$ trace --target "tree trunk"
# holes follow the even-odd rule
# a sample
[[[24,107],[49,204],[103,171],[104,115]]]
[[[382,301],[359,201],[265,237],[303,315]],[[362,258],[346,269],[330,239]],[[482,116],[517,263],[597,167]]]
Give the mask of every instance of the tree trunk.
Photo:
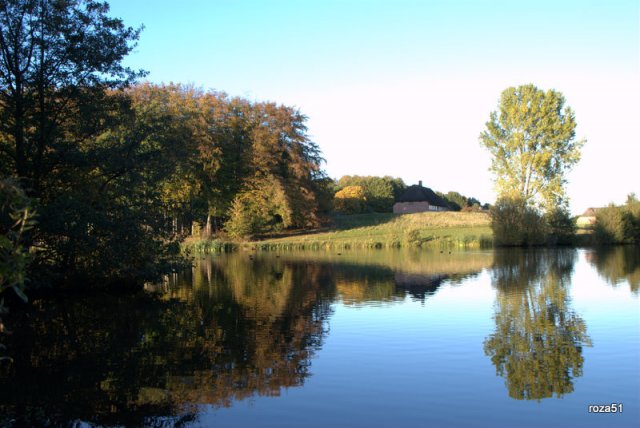
[[[208,213],[207,218],[204,233],[204,237],[209,238],[212,236],[212,232],[211,227],[212,226],[211,221],[211,215],[209,214]]]
[[[25,145],[24,130],[25,126],[24,121],[24,115],[25,115],[23,102],[21,78],[18,74],[16,77],[16,93],[14,115],[15,122],[14,127],[15,149],[16,173],[21,180],[26,179],[28,175],[26,161]]]

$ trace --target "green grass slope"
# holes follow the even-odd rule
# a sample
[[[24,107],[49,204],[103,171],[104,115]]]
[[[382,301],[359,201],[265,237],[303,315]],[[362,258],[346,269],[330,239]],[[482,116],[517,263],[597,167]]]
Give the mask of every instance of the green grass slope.
[[[251,244],[262,250],[344,249],[371,248],[389,248],[410,247],[471,248],[490,247],[492,243],[492,234],[489,216],[485,213],[451,212],[428,212],[402,215],[386,214],[367,214],[336,217],[331,228],[258,241]]]

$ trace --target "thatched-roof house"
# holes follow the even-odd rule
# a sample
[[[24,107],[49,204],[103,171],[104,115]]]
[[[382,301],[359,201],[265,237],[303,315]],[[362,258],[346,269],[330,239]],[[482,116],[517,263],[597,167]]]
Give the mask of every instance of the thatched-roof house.
[[[449,211],[450,209],[447,203],[430,189],[422,186],[422,181],[420,181],[418,185],[409,186],[405,192],[401,196],[397,198],[396,202],[393,207],[393,212],[397,214],[433,211]]]
[[[596,217],[597,211],[601,208],[596,208],[590,207],[581,215],[577,218],[576,223],[578,227],[588,227],[593,226],[596,222]]]

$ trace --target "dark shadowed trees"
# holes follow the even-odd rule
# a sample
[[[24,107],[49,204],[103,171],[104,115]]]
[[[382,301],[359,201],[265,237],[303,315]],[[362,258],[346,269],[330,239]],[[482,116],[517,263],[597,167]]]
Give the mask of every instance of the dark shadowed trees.
[[[104,90],[122,87],[143,74],[124,67],[121,61],[132,49],[141,31],[124,26],[121,20],[108,17],[108,4],[87,0],[1,0],[0,5],[0,91],[3,173],[18,176],[32,193],[43,192],[43,177],[68,160],[77,145],[76,136],[68,134],[80,110],[97,109]]]
[[[179,239],[197,230],[208,236],[242,211],[242,216],[249,216],[252,234],[285,227],[304,227],[318,224],[316,194],[326,178],[320,167],[322,160],[319,148],[306,134],[306,117],[296,109],[272,103],[258,103],[182,85],[132,85],[144,72],[129,70],[121,62],[134,46],[141,30],[127,27],[120,20],[109,16],[108,4],[89,0],[0,0],[0,176],[14,178],[38,204],[39,224],[28,239],[38,245],[34,280],[69,284],[140,284],[172,268]],[[247,210],[237,208],[249,200],[269,201],[268,206]]]

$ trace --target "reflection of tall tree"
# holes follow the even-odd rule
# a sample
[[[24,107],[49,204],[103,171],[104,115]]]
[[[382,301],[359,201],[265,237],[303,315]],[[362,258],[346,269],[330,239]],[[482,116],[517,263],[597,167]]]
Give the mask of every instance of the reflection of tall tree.
[[[485,340],[484,349],[486,355],[490,356],[498,374],[505,377],[510,397],[518,399],[539,399],[567,394],[573,391],[573,378],[582,375],[582,347],[591,345],[584,321],[570,309],[567,288],[575,261],[575,251],[520,251],[496,252],[493,272],[493,283],[497,290],[496,312],[495,317],[496,331]]]
[[[599,274],[612,285],[617,285],[626,280],[632,292],[638,293],[640,288],[640,249],[636,246],[617,246],[613,247],[602,247],[587,253],[586,258],[597,269]]]

